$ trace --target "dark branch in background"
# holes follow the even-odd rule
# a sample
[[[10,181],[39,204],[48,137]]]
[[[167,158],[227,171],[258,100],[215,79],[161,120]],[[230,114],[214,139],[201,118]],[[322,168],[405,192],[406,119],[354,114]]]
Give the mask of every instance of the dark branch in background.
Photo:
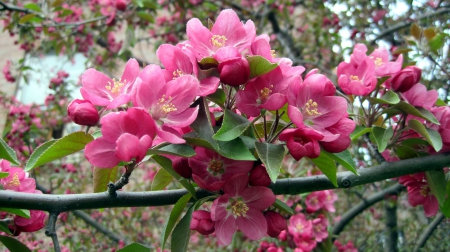
[[[369,43],[373,45],[376,44],[376,41],[392,33],[401,29],[409,26],[413,23],[419,20],[425,19],[431,17],[440,15],[445,14],[450,12],[450,8],[443,8],[437,10],[433,12],[426,13],[422,15],[418,16],[413,20],[410,21],[400,22],[383,31],[382,31]]]
[[[379,192],[374,194],[367,198],[362,200],[362,201],[350,209],[343,215],[341,217],[340,221],[333,226],[332,231],[333,236],[336,237],[342,232],[346,225],[358,215],[362,212],[378,202],[384,200],[387,195],[398,194],[406,187],[400,184],[395,184]]]
[[[419,239],[414,248],[413,252],[419,252],[421,248],[425,245],[426,242],[433,232],[442,221],[444,219],[444,215],[442,213],[438,213],[435,218],[424,231],[421,235]]]
[[[384,250],[387,252],[397,252],[398,250],[397,244],[398,244],[397,210],[397,198],[390,198],[391,195],[386,195],[388,198],[384,201],[385,209],[385,223],[386,221],[385,231],[386,235],[385,236],[385,246]]]
[[[1,7],[0,12],[3,11],[9,11],[20,12],[28,14],[36,14],[40,16],[39,13],[36,12],[32,10],[21,7],[15,5],[11,5],[6,3],[2,1],[0,1],[0,5],[2,8]]]
[[[364,136],[364,140],[367,144],[370,154],[373,158],[375,158],[378,163],[379,164],[381,164],[387,161],[385,159],[378,150],[378,147],[373,144],[370,139],[369,134],[365,134]]]
[[[96,43],[100,46],[107,50],[109,50],[109,46],[107,42],[102,38],[101,39],[100,37],[96,39]],[[144,61],[140,59],[133,57],[132,58],[136,59],[140,67],[144,67]]]
[[[134,162],[133,164],[125,166],[126,170],[119,179],[116,183],[114,183],[110,182],[108,185],[108,189],[107,191],[111,197],[116,197],[117,195],[116,191],[121,189],[129,182],[129,178],[131,175],[131,174],[135,167],[135,166]]]
[[[106,227],[99,223],[87,213],[81,210],[75,210],[71,212],[77,217],[81,219],[94,228],[98,231],[102,233],[106,236],[112,240],[116,242],[124,241],[125,244],[130,244],[130,242],[125,238],[118,235],[110,230]],[[49,192],[49,190],[41,185],[37,183],[36,188],[41,191],[45,194]]]
[[[49,217],[45,232],[45,235],[51,237],[53,242],[54,248],[56,252],[60,252],[61,251],[58,239],[57,237],[56,228],[55,229],[57,219],[59,214],[59,212],[58,212],[53,211],[49,212]]]
[[[50,212],[55,211],[62,212],[71,211],[77,209],[98,209],[96,208],[156,206],[173,205],[183,196],[189,192],[183,189],[173,190],[145,192],[126,192],[118,191],[116,197],[111,197],[107,192],[101,193],[60,195],[40,195],[10,191],[0,191],[0,205],[3,207],[42,210]],[[450,153],[444,153],[430,156],[414,158],[390,163],[386,162],[380,165],[369,168],[358,170],[359,176],[349,172],[338,172],[337,177],[338,187],[335,187],[325,175],[320,175],[302,178],[284,179],[277,180],[277,182],[270,187],[276,195],[285,194],[296,195],[301,193],[331,189],[342,188],[347,188],[355,186],[398,177],[404,175],[433,170],[438,170],[450,165]],[[204,190],[197,190],[197,198],[203,198],[212,194]]]

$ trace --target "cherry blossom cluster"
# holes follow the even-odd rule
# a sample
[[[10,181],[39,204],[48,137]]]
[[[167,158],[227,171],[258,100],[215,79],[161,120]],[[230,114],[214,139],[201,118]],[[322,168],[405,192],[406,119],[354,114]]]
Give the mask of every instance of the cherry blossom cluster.
[[[9,161],[3,160],[3,158],[0,162],[0,172],[8,173],[8,176],[4,178],[0,178],[0,184],[3,188],[5,190],[38,194],[42,194],[42,192],[36,189],[36,183],[34,179],[29,177],[28,173],[23,171],[23,169],[18,167],[11,167]],[[22,232],[33,232],[39,230],[44,227],[44,223],[47,216],[45,212],[36,210],[30,210],[30,218],[27,218],[5,212],[0,212],[0,220],[9,220],[8,226],[10,230],[14,235],[18,235]]]

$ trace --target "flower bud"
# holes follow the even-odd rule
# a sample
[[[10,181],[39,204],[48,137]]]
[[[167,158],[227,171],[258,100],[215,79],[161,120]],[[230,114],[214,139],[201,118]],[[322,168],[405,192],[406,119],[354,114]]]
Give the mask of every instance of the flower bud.
[[[116,0],[116,6],[117,10],[121,11],[125,11],[127,6],[127,4],[125,0]]]
[[[192,215],[192,219],[190,225],[190,229],[198,231],[199,233],[203,235],[207,235],[212,234],[215,230],[214,223],[215,222],[211,220],[211,216],[210,212],[203,210],[195,210]]]
[[[72,121],[76,123],[76,124],[83,125],[92,126],[96,125],[99,120],[99,115],[97,110],[93,104],[90,101],[86,100],[74,99],[68,106],[68,114]]]
[[[282,232],[280,231],[286,230],[287,226],[287,224],[285,218],[280,214],[274,211],[267,211],[264,215],[265,218],[267,222],[267,234],[272,237],[276,238]]]
[[[391,89],[397,92],[404,92],[408,91],[411,87],[419,82],[421,77],[421,70],[419,67],[415,66],[408,66],[399,72],[389,79],[387,81],[388,85],[390,85]]]
[[[242,57],[237,58],[233,58],[220,63],[218,67],[218,71],[220,75],[220,81],[231,86],[238,86],[247,82],[249,78],[250,74],[250,70],[248,61]]]
[[[267,172],[265,167],[261,165],[258,165],[251,170],[249,178],[249,184],[252,186],[263,186],[267,187],[270,185],[271,181],[269,176]]]
[[[191,178],[192,176],[192,170],[188,162],[188,158],[176,157],[173,159],[172,160],[172,164],[173,168],[178,174],[187,179]]]

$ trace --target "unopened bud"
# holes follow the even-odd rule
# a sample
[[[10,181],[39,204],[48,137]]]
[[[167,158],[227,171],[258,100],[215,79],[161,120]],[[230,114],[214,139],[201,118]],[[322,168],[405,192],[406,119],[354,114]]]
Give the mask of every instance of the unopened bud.
[[[419,67],[415,66],[408,66],[399,72],[389,79],[386,81],[390,84],[391,89],[397,92],[404,92],[408,91],[411,87],[419,82],[421,78],[421,70]]]
[[[267,172],[265,167],[261,165],[258,165],[252,169],[250,173],[249,180],[249,184],[252,186],[263,186],[267,187],[270,185],[271,181],[269,176]]]
[[[281,231],[286,230],[287,226],[287,224],[285,218],[280,214],[274,211],[267,211],[264,215],[265,218],[267,222],[267,234],[272,237],[278,237],[281,232]]]
[[[210,212],[203,210],[196,210],[198,211],[194,211],[192,215],[192,219],[190,225],[190,229],[198,231],[199,233],[203,235],[207,235],[211,234],[215,231],[214,222],[215,221],[212,221]]]
[[[97,110],[93,104],[89,101],[85,100],[75,99],[68,106],[68,114],[72,121],[80,125],[93,126],[97,124],[99,120],[99,115]]]

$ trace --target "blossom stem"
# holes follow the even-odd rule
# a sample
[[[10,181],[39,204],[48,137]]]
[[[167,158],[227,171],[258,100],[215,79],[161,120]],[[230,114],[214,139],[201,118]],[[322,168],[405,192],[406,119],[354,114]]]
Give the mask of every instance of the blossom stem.
[[[131,163],[133,164],[127,165],[125,166],[126,170],[125,171],[117,182],[115,183],[110,182],[108,185],[108,194],[112,197],[117,197],[117,195],[116,191],[119,190],[129,182],[129,178],[131,174],[135,167],[135,163]]]

